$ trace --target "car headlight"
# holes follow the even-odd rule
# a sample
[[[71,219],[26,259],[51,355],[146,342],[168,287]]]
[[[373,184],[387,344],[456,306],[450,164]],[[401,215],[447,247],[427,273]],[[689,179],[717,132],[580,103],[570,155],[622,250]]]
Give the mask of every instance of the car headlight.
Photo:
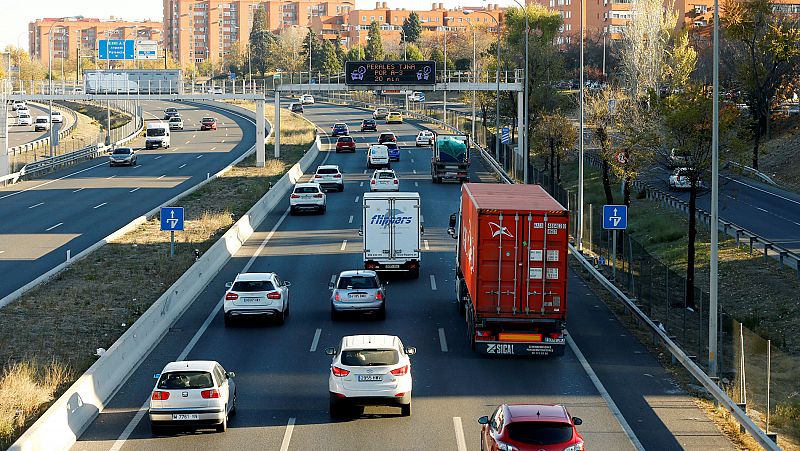
[[[520,450],[516,447],[512,445],[503,442],[497,441],[498,449],[501,451],[518,451]]]
[[[564,449],[564,451],[583,451],[584,449],[584,445],[583,441],[581,441]]]

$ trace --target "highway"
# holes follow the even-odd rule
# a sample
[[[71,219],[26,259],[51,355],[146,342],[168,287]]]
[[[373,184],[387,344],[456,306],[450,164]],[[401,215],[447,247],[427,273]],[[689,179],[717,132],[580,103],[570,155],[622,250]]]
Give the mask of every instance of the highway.
[[[431,184],[429,172],[430,149],[410,146],[419,126],[410,122],[394,126],[379,125],[379,131],[395,131],[403,148],[402,161],[391,164],[401,178],[401,189],[421,192],[425,230],[421,274],[419,280],[390,279],[387,291],[387,320],[354,319],[331,322],[327,284],[337,272],[361,267],[360,200],[368,185],[364,149],[378,134],[353,132],[361,148],[354,154],[320,153],[316,164],[338,164],[345,174],[346,188],[343,193],[329,193],[327,214],[288,216],[288,198],[272,212],[238,254],[218,274],[125,383],[76,444],[75,450],[290,449],[364,450],[479,449],[477,418],[504,402],[561,402],[585,422],[579,428],[590,449],[635,449],[630,436],[636,435],[644,448],[666,450],[689,448],[733,449],[673,383],[651,355],[620,325],[609,310],[573,274],[571,285],[570,334],[584,354],[569,351],[560,359],[496,359],[480,357],[469,350],[465,325],[454,304],[453,279],[455,241],[446,234],[448,215],[458,208],[459,184]],[[371,407],[355,418],[332,421],[328,414],[327,380],[330,362],[323,349],[336,345],[342,336],[360,333],[392,333],[419,350],[412,359],[414,382],[412,417],[399,417],[399,409]],[[154,377],[168,361],[183,359],[215,359],[237,375],[238,413],[225,434],[188,432],[165,437],[152,437],[145,413]],[[224,283],[245,272],[273,271],[293,284],[290,290],[291,315],[282,327],[255,321],[226,329],[220,314]],[[334,122],[346,121],[352,128],[369,113],[344,107],[321,104],[306,107],[306,116],[327,131]],[[604,385],[622,414],[616,417],[597,388]],[[472,181],[494,181],[477,162],[472,168]],[[620,420],[623,416],[633,432],[627,435]],[[595,366],[591,375],[584,365],[587,360]]]
[[[103,157],[76,165],[41,178],[8,186],[0,190],[0,240],[0,299],[64,261],[68,249],[73,256],[140,216],[228,165],[248,149],[255,138],[255,127],[251,122],[233,114],[217,111],[211,112],[179,104],[152,101],[143,103],[144,110],[160,118],[167,106],[176,106],[184,118],[185,131],[172,131],[172,146],[168,149],[143,150],[143,137],[131,143],[138,149],[138,167],[109,167],[107,158]],[[217,131],[198,131],[201,118],[208,115],[217,116],[219,123]]]
[[[34,131],[34,126],[17,126],[16,121],[17,113],[12,111],[10,105],[8,107],[8,123],[9,139],[8,148],[15,147],[30,142],[50,136],[50,131]],[[35,121],[37,116],[48,116],[48,110],[37,105],[29,104],[28,106],[32,120]],[[53,123],[53,135],[57,134],[62,127],[66,128],[70,126],[73,120],[69,114],[63,114],[64,123]]]

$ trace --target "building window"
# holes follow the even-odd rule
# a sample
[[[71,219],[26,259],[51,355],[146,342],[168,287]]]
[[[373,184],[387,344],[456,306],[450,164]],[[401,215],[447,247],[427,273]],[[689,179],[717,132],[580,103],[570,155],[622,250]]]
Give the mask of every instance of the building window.
[[[695,5],[694,8],[695,13],[698,14],[703,14],[707,12],[707,5]]]

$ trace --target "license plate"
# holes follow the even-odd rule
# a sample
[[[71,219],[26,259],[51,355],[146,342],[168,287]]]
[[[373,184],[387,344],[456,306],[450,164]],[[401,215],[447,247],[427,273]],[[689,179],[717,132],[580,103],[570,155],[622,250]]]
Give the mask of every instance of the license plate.
[[[359,299],[366,298],[366,294],[350,294],[349,297],[352,298],[357,298]]]
[[[246,298],[242,298],[243,302],[257,302],[261,301],[261,298],[251,297],[244,297]]]
[[[173,414],[171,418],[175,421],[184,421],[199,420],[199,414]]]
[[[359,375],[358,378],[359,381],[382,381],[382,376],[380,375]]]
[[[401,266],[396,264],[392,264],[390,265],[386,265],[384,266],[388,269],[399,269],[400,267]]]

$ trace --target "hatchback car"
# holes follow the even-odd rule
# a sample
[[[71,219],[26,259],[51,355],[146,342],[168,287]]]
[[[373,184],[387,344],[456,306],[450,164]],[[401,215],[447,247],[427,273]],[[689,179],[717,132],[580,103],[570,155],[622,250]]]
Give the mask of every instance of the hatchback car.
[[[390,169],[375,170],[370,180],[370,191],[399,191],[399,180],[394,171]]]
[[[420,131],[416,137],[415,142],[417,147],[424,146],[428,146],[433,145],[433,141],[435,137],[434,133],[428,130]]]
[[[367,161],[366,165],[368,169],[379,167],[389,168],[390,164],[388,150],[387,145],[371,145],[367,153]]]
[[[383,335],[356,335],[343,337],[338,348],[326,348],[326,354],[333,356],[329,377],[330,414],[334,417],[340,416],[344,407],[354,405],[387,405],[400,406],[402,416],[410,416],[413,384],[410,357],[416,353],[415,347],[406,347],[397,336]]]
[[[315,100],[313,96],[309,94],[305,94],[307,95],[302,95],[300,98],[301,103],[304,104],[315,104]]]
[[[373,119],[385,119],[387,116],[389,112],[388,108],[381,107],[377,107],[374,111],[372,115]]]
[[[289,292],[290,282],[281,280],[275,273],[242,273],[237,275],[234,281],[226,284],[227,290],[223,298],[223,308],[224,322],[226,326],[230,325],[233,319],[245,317],[259,316],[275,319],[279,324],[283,324],[289,313]]]
[[[396,123],[403,123],[403,118],[401,113],[399,112],[389,112],[387,116],[386,117],[386,122],[387,124]]]
[[[375,314],[380,319],[385,319],[386,313],[386,298],[385,289],[376,272],[371,270],[348,270],[340,273],[336,281],[329,284],[331,292],[331,319],[336,321],[343,312]]]
[[[63,116],[61,112],[56,110],[52,110],[54,111],[51,111],[51,122],[54,123],[63,123]]]
[[[111,167],[121,165],[127,165],[134,166],[138,164],[136,154],[131,147],[120,147],[115,149],[114,149],[109,158],[109,164]]]
[[[168,363],[161,372],[154,376],[157,381],[152,391],[149,403],[148,414],[153,434],[160,434],[163,426],[212,426],[219,432],[227,431],[229,417],[234,416],[236,412],[236,386],[234,382],[235,373],[225,371],[217,361],[180,361]]]
[[[213,86],[215,87],[211,87],[208,91],[209,94],[215,95],[219,95],[224,94],[224,91],[222,87],[218,86]]]
[[[401,154],[400,149],[396,142],[387,141],[382,144],[387,147],[389,159],[389,161],[400,161]]]
[[[397,142],[397,138],[395,134],[392,132],[385,132],[381,133],[378,139],[378,144],[382,144],[386,142]]]
[[[184,128],[183,121],[181,117],[177,115],[176,116],[172,116],[169,120],[169,126],[170,130],[183,130]]]
[[[671,175],[670,175],[668,184],[670,190],[687,190],[691,189],[690,169],[684,167],[675,169]],[[698,180],[698,188],[702,188],[702,182]]]
[[[291,112],[298,113],[304,113],[304,108],[302,103],[296,102],[294,102],[290,104],[289,109]]]
[[[331,135],[334,137],[339,136],[345,136],[350,134],[349,131],[347,124],[343,123],[335,123],[332,127],[332,131]]]
[[[215,118],[211,117],[205,117],[201,119],[200,125],[200,129],[201,131],[208,130],[217,130],[217,121]]]
[[[342,136],[337,139],[336,146],[336,152],[345,152],[343,151],[356,152],[356,145],[355,141],[352,137],[348,136]]]
[[[29,126],[33,124],[33,120],[31,116],[26,112],[22,112],[18,115],[17,120],[17,125],[24,126]]]
[[[584,441],[575,426],[582,424],[582,420],[576,417],[572,417],[564,406],[551,404],[534,405],[530,404],[503,404],[497,408],[491,416],[483,416],[478,421],[482,425],[480,449],[489,451],[502,450],[535,451],[578,451],[584,449]]]
[[[178,116],[179,114],[178,110],[174,107],[170,107],[165,109],[164,119],[167,120],[174,116]]]
[[[370,131],[377,131],[377,124],[375,120],[373,119],[364,119],[361,123],[360,128],[361,132]]]
[[[314,182],[319,184],[321,187],[326,188],[330,187],[340,192],[344,191],[343,175],[340,171],[339,166],[335,165],[322,165],[317,168],[314,178]]]
[[[321,186],[317,183],[297,183],[290,196],[290,213],[294,214],[302,210],[314,210],[323,214],[326,210],[326,195]]]

